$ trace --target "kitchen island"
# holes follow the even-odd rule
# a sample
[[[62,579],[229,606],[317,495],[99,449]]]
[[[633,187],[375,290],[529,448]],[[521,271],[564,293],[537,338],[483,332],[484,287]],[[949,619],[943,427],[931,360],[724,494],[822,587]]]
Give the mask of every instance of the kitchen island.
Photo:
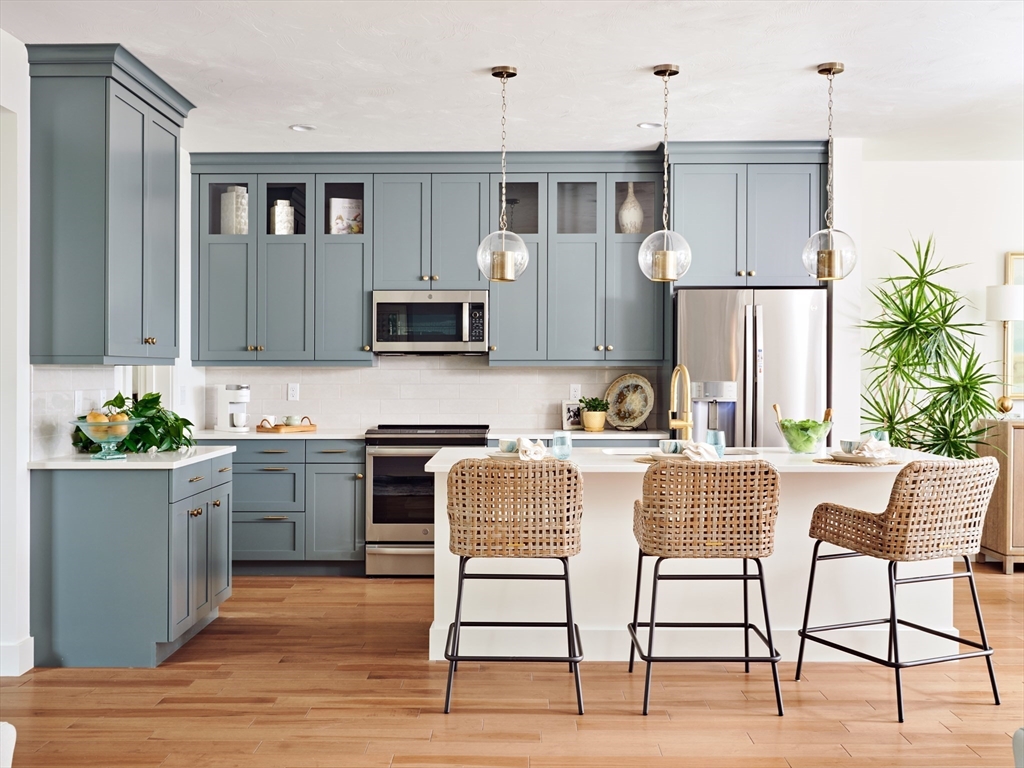
[[[632,533],[633,502],[640,497],[646,465],[635,460],[649,448],[574,448],[571,459],[581,471],[584,492],[581,554],[569,559],[575,619],[580,628],[585,658],[591,661],[627,660],[630,644],[626,626],[632,617],[638,548]],[[880,513],[885,508],[895,477],[907,462],[937,457],[912,451],[896,450],[897,465],[859,466],[814,463],[813,457],[770,448],[725,456],[727,460],[765,459],[780,472],[780,504],[773,556],[763,559],[774,640],[785,661],[796,660],[813,540],[807,535],[812,511],[818,503],[829,501]],[[853,558],[819,565],[810,622],[812,626],[884,617],[889,615],[886,563],[870,558]],[[435,534],[434,619],[430,630],[429,659],[442,660],[449,623],[454,619],[459,559],[448,550],[447,483],[449,469],[460,459],[486,457],[486,449],[444,448],[425,467],[435,474]],[[564,600],[560,589],[544,582],[469,581],[464,594],[463,619],[482,621],[564,621]],[[742,621],[742,592],[736,582],[667,583],[659,590],[658,621]],[[465,628],[460,649],[465,654],[550,655],[565,652],[565,630]],[[900,617],[954,634],[952,580],[905,586],[900,593]],[[667,630],[656,635],[656,654],[743,654],[743,633],[739,629]],[[908,658],[956,653],[954,643],[916,631],[900,630],[901,652]],[[836,640],[885,657],[889,633],[886,624],[833,632]],[[491,559],[470,562],[469,571],[522,572],[559,572],[556,561]],[[740,573],[741,560],[667,560],[662,573]],[[952,572],[952,559],[900,565],[901,577]],[[805,652],[808,660],[854,661],[852,657],[811,642]],[[641,622],[649,615],[651,574],[655,558],[646,558],[641,603]],[[751,587],[751,621],[763,626],[755,585]],[[824,544],[822,552],[835,550]]]

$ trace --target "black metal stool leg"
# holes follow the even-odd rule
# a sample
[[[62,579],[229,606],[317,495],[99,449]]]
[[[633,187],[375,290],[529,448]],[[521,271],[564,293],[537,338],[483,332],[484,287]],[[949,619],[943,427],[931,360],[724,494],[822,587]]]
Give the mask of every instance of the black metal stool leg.
[[[904,723],[904,710],[902,690],[901,672],[898,641],[898,622],[896,606],[896,561],[890,561],[888,565],[888,575],[890,599],[890,641],[892,648],[892,660],[894,664],[898,714],[899,723]]]
[[[452,644],[452,655],[457,657],[461,624],[461,613],[464,579],[466,566],[469,558],[465,556],[460,556],[456,606]],[[449,663],[449,667],[444,710],[445,715],[450,712],[450,707],[454,673],[457,667],[457,661],[453,659]]]
[[[561,558],[564,568],[566,596],[566,610],[568,633],[569,656],[577,656],[577,648],[575,640],[575,627],[572,607],[569,577],[569,565],[567,557]],[[574,675],[578,709],[580,715],[584,715],[584,708],[579,666],[578,662],[570,662],[570,667]]]
[[[743,598],[744,645],[744,657],[750,657],[749,636],[750,625],[749,618],[748,581],[745,579],[742,580]],[[743,575],[748,576],[748,560],[743,557]],[[745,673],[749,673],[750,669],[750,661],[745,661]]]
[[[968,579],[971,591],[979,629],[981,643],[986,650],[992,650],[987,641],[987,637],[983,622],[980,604],[975,581],[972,564],[969,557],[965,555],[963,557],[968,575]],[[994,698],[995,704],[1000,706],[1001,702],[997,686],[991,654],[985,657]]]
[[[763,566],[759,558],[753,558],[758,571],[758,579],[760,587],[765,625],[765,633],[769,650],[769,654],[774,657],[778,654],[774,645],[771,625],[769,617],[768,604]],[[771,665],[778,712],[778,716],[784,716],[784,710],[777,661],[772,661]]]
[[[647,654],[649,658],[653,656],[653,644],[654,640],[657,591],[660,569],[663,558],[659,557],[655,563],[653,578],[649,633]],[[646,664],[645,686],[643,708],[643,715],[648,715],[649,709],[650,688],[653,662],[649,659]]]
[[[795,676],[795,680],[799,681],[801,676],[802,665],[805,646],[805,636],[808,627],[813,587],[819,548],[822,542],[818,539],[813,546],[807,594],[797,661]]]
[[[637,633],[637,627],[640,597],[641,580],[644,554],[641,548],[639,551],[638,560],[636,584],[634,607],[633,620],[633,632]],[[629,663],[628,672],[633,673],[635,654],[635,647],[631,640],[630,645]]]

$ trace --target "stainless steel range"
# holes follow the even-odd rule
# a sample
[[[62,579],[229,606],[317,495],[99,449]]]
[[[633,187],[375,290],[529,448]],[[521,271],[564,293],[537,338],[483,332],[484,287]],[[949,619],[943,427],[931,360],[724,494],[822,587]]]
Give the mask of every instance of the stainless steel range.
[[[366,574],[370,576],[401,575],[432,575],[434,538],[434,475],[425,471],[425,465],[442,446],[486,446],[488,425],[381,425],[366,431]]]

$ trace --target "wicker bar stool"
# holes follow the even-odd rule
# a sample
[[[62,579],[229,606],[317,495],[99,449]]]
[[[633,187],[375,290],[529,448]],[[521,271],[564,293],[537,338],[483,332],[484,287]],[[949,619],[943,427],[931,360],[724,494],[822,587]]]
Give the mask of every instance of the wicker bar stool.
[[[642,499],[635,502],[633,528],[639,551],[633,620],[627,627],[631,640],[629,672],[633,671],[635,654],[647,664],[642,714],[648,715],[653,662],[744,662],[747,673],[751,662],[771,663],[778,714],[784,714],[777,664],[781,657],[773,642],[761,558],[772,555],[779,498],[778,471],[765,461],[691,462],[672,460],[654,463],[645,473]],[[742,628],[744,632],[744,655],[740,657],[708,656],[653,656],[658,582],[670,580],[696,581],[741,580],[743,587],[743,622],[659,622],[657,628]],[[661,562],[671,558],[742,558],[742,574],[661,575]],[[655,557],[649,622],[639,622],[640,591],[645,556]],[[765,627],[764,632],[749,621],[748,582],[759,582]],[[750,637],[752,630],[768,648],[768,655],[750,656]],[[638,627],[649,627],[646,653],[638,635]],[[750,559],[756,564],[757,575],[747,573]]]
[[[566,662],[574,675],[579,715],[584,713],[579,667],[583,654],[578,625],[574,624],[570,589],[568,559],[581,550],[582,480],[575,464],[559,460],[523,461],[500,459],[466,459],[456,463],[449,472],[447,490],[451,553],[459,555],[459,574],[455,619],[449,628],[445,652],[449,667],[444,713],[449,713],[454,675],[459,661]],[[564,581],[566,622],[462,621],[463,586],[466,580],[533,580]],[[541,628],[564,627],[567,634],[567,656],[539,657],[460,655],[459,644],[462,627],[524,627]],[[556,558],[562,563],[562,575],[527,574],[467,573],[470,558]]]
[[[919,461],[908,464],[897,475],[886,510],[881,515],[829,503],[818,504],[813,514],[809,535],[815,539],[795,678],[800,679],[806,639],[894,669],[899,723],[904,721],[901,670],[905,668],[982,656],[986,658],[995,704],[1000,702],[991,656],[993,652],[987,640],[970,557],[979,551],[983,521],[999,470],[995,457],[964,461]],[[817,562],[861,556],[869,556],[888,561],[890,615],[885,618],[814,627],[807,627]],[[959,578],[968,578],[982,642],[973,642],[897,617],[896,586]],[[897,629],[902,625],[974,648],[971,652],[907,661],[900,659]],[[880,624],[889,624],[888,656],[883,659],[817,636],[821,632]],[[962,556],[966,566],[966,572],[904,578],[897,578],[898,562],[941,559]],[[852,551],[819,556],[819,547],[824,542]]]

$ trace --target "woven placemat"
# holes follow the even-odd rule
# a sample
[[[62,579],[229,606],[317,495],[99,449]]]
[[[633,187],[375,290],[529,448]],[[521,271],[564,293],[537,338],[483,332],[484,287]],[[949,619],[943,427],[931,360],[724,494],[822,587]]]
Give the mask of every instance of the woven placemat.
[[[849,462],[836,460],[830,457],[818,458],[813,459],[814,463],[855,467],[874,467],[892,465],[904,464],[905,462],[895,459],[888,459],[870,462]]]

